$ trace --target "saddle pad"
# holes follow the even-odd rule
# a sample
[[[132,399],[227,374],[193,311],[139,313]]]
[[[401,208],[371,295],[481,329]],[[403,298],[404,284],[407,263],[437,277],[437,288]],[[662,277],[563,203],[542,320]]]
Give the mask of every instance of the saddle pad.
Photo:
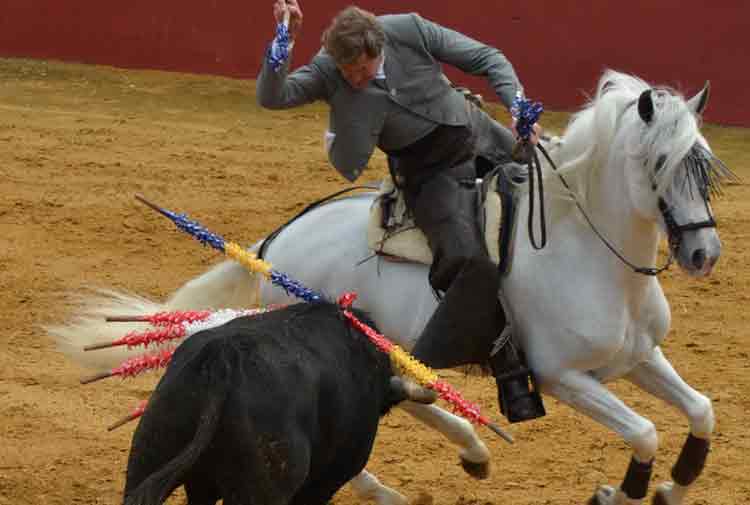
[[[367,232],[368,246],[376,254],[396,257],[393,260],[402,261],[406,260],[427,265],[432,265],[433,257],[426,237],[422,231],[417,228],[407,211],[401,192],[396,189],[391,180],[387,178],[381,185],[378,195],[371,206]],[[502,203],[499,193],[489,190],[486,194],[483,208],[484,234],[489,255],[494,263],[499,264],[499,244],[502,216]],[[496,174],[487,187],[494,188],[497,182]],[[384,202],[388,202],[389,211],[384,220]]]

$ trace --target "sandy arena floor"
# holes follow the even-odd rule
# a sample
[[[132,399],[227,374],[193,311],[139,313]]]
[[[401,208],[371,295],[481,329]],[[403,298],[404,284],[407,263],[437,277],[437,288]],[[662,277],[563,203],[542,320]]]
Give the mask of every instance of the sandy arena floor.
[[[105,428],[150,394],[156,375],[125,382],[115,379],[80,387],[77,379],[88,372],[70,363],[56,351],[40,326],[61,321],[69,314],[65,292],[91,285],[128,290],[159,299],[221,259],[215,252],[198,247],[132,198],[138,191],[169,208],[184,211],[227,238],[248,243],[264,235],[309,202],[345,186],[324,158],[321,136],[328,116],[321,105],[287,112],[261,111],[255,106],[252,83],[221,78],[0,59],[0,283],[3,309],[0,320],[6,329],[0,340],[0,505],[119,504],[133,423],[110,433]],[[621,482],[631,453],[618,437],[549,398],[547,418],[511,428],[518,441],[512,447],[485,431],[484,437],[493,452],[491,478],[475,482],[461,470],[454,447],[398,411],[385,419],[368,469],[418,503],[448,505],[557,504],[584,503],[598,484]],[[678,370],[693,386],[713,398],[718,424],[708,465],[689,503],[719,505],[746,503],[750,497],[750,438],[746,425],[750,402],[750,336],[747,311],[750,275],[750,188],[734,184],[715,205],[725,252],[712,278],[694,281],[673,268],[663,279],[674,313],[674,327],[664,348]],[[687,433],[686,422],[675,411],[623,384],[613,386],[626,402],[655,422],[662,438],[653,483],[666,479]],[[715,151],[746,181],[750,180],[750,131],[709,126],[704,130]],[[443,375],[497,420],[494,386],[489,380],[450,371]],[[365,180],[376,180],[385,174],[383,158],[378,156]],[[359,502],[346,487],[334,498],[335,505],[350,505]],[[547,114],[544,126],[561,126],[566,116]],[[184,503],[181,494],[169,503]]]

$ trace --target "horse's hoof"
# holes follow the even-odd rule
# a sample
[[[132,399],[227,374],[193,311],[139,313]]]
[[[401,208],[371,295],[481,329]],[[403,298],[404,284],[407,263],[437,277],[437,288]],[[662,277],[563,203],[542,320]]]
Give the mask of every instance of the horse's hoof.
[[[593,496],[587,501],[587,505],[609,505],[613,503],[616,497],[617,490],[610,486],[600,486]]]
[[[686,488],[677,485],[672,482],[665,482],[657,486],[652,498],[652,505],[675,505],[683,503],[684,496]]]
[[[668,498],[667,490],[659,486],[654,493],[652,500],[652,505],[671,505],[672,502]]]
[[[377,493],[375,500],[377,505],[408,505],[409,503],[408,499],[401,494],[386,487],[387,491]],[[333,504],[332,500],[329,504]]]
[[[659,490],[657,490],[654,494],[652,500],[652,504],[655,505],[669,505],[666,498],[663,493]]]
[[[474,478],[480,480],[487,479],[490,474],[490,466],[489,462],[479,463],[472,462],[462,458],[460,458],[461,465],[465,472]]]

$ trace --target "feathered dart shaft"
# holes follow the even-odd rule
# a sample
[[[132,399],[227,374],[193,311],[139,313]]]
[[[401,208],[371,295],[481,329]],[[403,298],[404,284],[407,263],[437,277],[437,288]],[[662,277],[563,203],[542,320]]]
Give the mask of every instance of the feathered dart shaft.
[[[140,417],[145,411],[148,401],[144,400],[135,407],[131,413],[117,421],[108,427],[107,430],[111,431],[122,426],[127,423]]]
[[[156,329],[139,332],[133,331],[120,338],[110,342],[94,344],[84,347],[85,351],[102,349],[125,345],[130,348],[143,345],[144,346],[154,343],[160,344],[170,340],[180,339],[186,335],[185,326],[180,324],[175,324],[161,327]]]
[[[103,372],[80,380],[81,384],[87,384],[110,377],[116,376],[125,377],[133,377],[145,371],[160,368],[166,367],[169,363],[174,352],[174,349],[162,349],[156,353],[132,358],[127,360],[117,367],[107,372]]]
[[[289,294],[308,302],[319,301],[325,299],[322,295],[289,278],[286,274],[273,270],[270,264],[264,260],[258,259],[256,255],[235,243],[226,242],[224,238],[207,230],[199,223],[190,219],[184,214],[178,214],[163,208],[149,201],[141,195],[135,195],[137,199],[169,219],[181,230],[195,238],[200,242],[224,253],[228,257],[236,261],[252,272],[260,274],[267,278],[274,284],[282,288]]]
[[[202,311],[183,311],[161,312],[150,315],[124,316],[112,316],[106,317],[106,322],[145,322],[149,323],[153,326],[165,326],[176,325],[204,320],[211,315],[211,311],[206,310]]]

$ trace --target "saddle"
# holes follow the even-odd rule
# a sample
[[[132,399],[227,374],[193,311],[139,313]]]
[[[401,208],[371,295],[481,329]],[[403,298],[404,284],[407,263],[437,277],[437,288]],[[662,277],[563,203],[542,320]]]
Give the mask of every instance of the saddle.
[[[476,190],[479,194],[477,213],[481,231],[484,237],[490,258],[497,265],[502,276],[510,270],[511,258],[510,252],[515,237],[516,211],[518,197],[516,188],[527,180],[525,172],[518,164],[498,165],[482,179],[477,179]],[[403,195],[389,178],[382,182],[377,196],[371,208],[367,233],[368,245],[375,254],[388,261],[421,263],[430,266],[434,260],[425,234],[415,225],[413,218],[406,206]]]

